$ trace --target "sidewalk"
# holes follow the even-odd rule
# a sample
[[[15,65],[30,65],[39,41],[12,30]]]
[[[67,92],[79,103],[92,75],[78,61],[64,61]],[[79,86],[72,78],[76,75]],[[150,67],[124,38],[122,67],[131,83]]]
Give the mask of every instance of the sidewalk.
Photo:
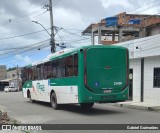
[[[113,104],[114,105],[120,107],[130,108],[135,109],[146,110],[151,111],[155,111],[160,112],[160,105],[154,104],[156,105],[149,103],[141,102],[137,102],[129,101],[127,102],[121,102]]]

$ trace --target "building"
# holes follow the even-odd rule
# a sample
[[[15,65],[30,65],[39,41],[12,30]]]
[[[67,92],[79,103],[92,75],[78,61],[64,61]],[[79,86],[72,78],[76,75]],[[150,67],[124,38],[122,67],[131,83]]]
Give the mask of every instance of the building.
[[[7,78],[7,73],[6,66],[4,65],[0,65],[0,91],[3,91],[5,86],[9,85],[10,84],[6,81],[2,81]]]
[[[0,65],[0,80],[6,79],[7,75],[7,73],[6,66],[4,65]]]
[[[160,34],[152,36],[141,38],[142,39],[137,39],[120,43],[114,45],[120,45],[129,49],[130,57],[130,75],[129,73],[130,81],[130,91],[129,96],[130,94],[130,99],[134,101],[132,102],[143,102],[153,106],[160,106],[160,51]]]
[[[91,36],[91,42],[93,46],[95,43],[95,36],[99,37],[98,38],[98,43],[100,44],[109,45],[117,43],[135,39],[153,35],[158,34],[160,33],[160,15],[149,15],[131,14],[126,14],[126,12],[124,12],[117,15],[103,19],[98,23],[90,24],[82,33],[82,35],[89,36]]]
[[[19,68],[12,70],[8,70],[7,73],[7,77],[6,81],[8,81],[10,86],[13,86],[19,89],[20,91],[21,89],[21,68]]]
[[[22,84],[21,86],[22,82],[22,81],[20,77],[21,77],[21,68],[17,68],[19,69],[12,70],[8,70],[8,71],[5,69],[5,75],[3,79],[4,80],[0,80],[0,91],[3,91],[5,86],[12,86],[18,88],[18,90],[21,90],[22,88]],[[6,67],[3,66],[3,68],[6,68]],[[2,71],[3,73],[4,71],[4,70]],[[1,72],[0,73],[2,76]]]

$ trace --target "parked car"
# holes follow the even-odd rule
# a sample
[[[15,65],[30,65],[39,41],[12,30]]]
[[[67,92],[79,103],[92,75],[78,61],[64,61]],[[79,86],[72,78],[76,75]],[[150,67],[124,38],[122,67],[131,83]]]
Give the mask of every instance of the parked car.
[[[12,92],[17,91],[19,90],[15,87],[11,86],[5,86],[4,91],[7,92]]]

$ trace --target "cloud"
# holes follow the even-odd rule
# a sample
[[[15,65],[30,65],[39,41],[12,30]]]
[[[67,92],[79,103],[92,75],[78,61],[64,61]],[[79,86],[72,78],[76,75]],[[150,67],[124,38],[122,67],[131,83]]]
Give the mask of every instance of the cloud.
[[[16,58],[17,62],[21,61],[24,65],[28,65],[28,64],[32,63],[32,59],[30,57],[26,56],[24,56],[24,57],[18,54],[19,55],[15,55],[15,60]]]
[[[48,39],[50,37],[45,31],[36,34],[32,34],[28,36],[23,36],[16,38],[1,40],[1,38],[20,35],[36,31],[43,30],[41,26],[30,21],[35,20],[42,24],[46,28],[50,28],[50,17],[49,12],[43,13],[47,10],[43,8],[45,4],[48,4],[48,0],[11,0],[13,1],[7,0],[0,0],[0,39],[0,50],[10,48],[21,47]],[[123,0],[119,1],[107,0],[53,0],[53,9],[54,25],[57,26],[62,27],[65,29],[79,29],[83,30],[92,23],[96,23],[105,18],[121,13],[121,12],[133,10],[134,11],[130,13],[136,12],[132,9],[143,7],[142,6],[148,2],[145,0],[136,1],[134,0]],[[16,59],[19,63],[27,64],[34,60],[38,60],[42,57],[41,55],[45,53],[49,53],[49,50],[45,52],[39,51],[42,53],[35,57],[35,56],[31,58],[29,54],[30,51],[22,55],[15,51],[16,55],[10,58],[8,62]],[[153,9],[145,11],[141,13],[152,13]],[[71,40],[71,38],[75,39],[70,34],[70,38],[66,37],[61,39],[65,40],[66,38]],[[4,58],[3,62],[0,59],[0,64],[4,62],[5,62],[6,58]],[[81,44],[76,43],[72,45],[80,46]],[[79,35],[81,31],[76,30]],[[155,2],[151,4],[156,4]],[[59,37],[57,38],[61,41]],[[153,11],[156,12],[157,10]]]

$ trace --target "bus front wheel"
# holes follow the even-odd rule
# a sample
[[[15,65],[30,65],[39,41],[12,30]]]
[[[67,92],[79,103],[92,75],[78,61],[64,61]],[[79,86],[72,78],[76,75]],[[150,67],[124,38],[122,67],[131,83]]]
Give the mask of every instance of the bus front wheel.
[[[32,103],[35,101],[33,100],[32,100],[30,91],[28,92],[29,94],[28,93],[29,97],[29,101]]]
[[[59,106],[57,103],[57,98],[55,93],[53,92],[51,95],[50,101],[51,103],[51,107],[56,110],[60,107]]]
[[[81,108],[85,109],[89,109],[93,107],[94,103],[94,102],[90,103],[83,103],[79,104],[81,105]]]

